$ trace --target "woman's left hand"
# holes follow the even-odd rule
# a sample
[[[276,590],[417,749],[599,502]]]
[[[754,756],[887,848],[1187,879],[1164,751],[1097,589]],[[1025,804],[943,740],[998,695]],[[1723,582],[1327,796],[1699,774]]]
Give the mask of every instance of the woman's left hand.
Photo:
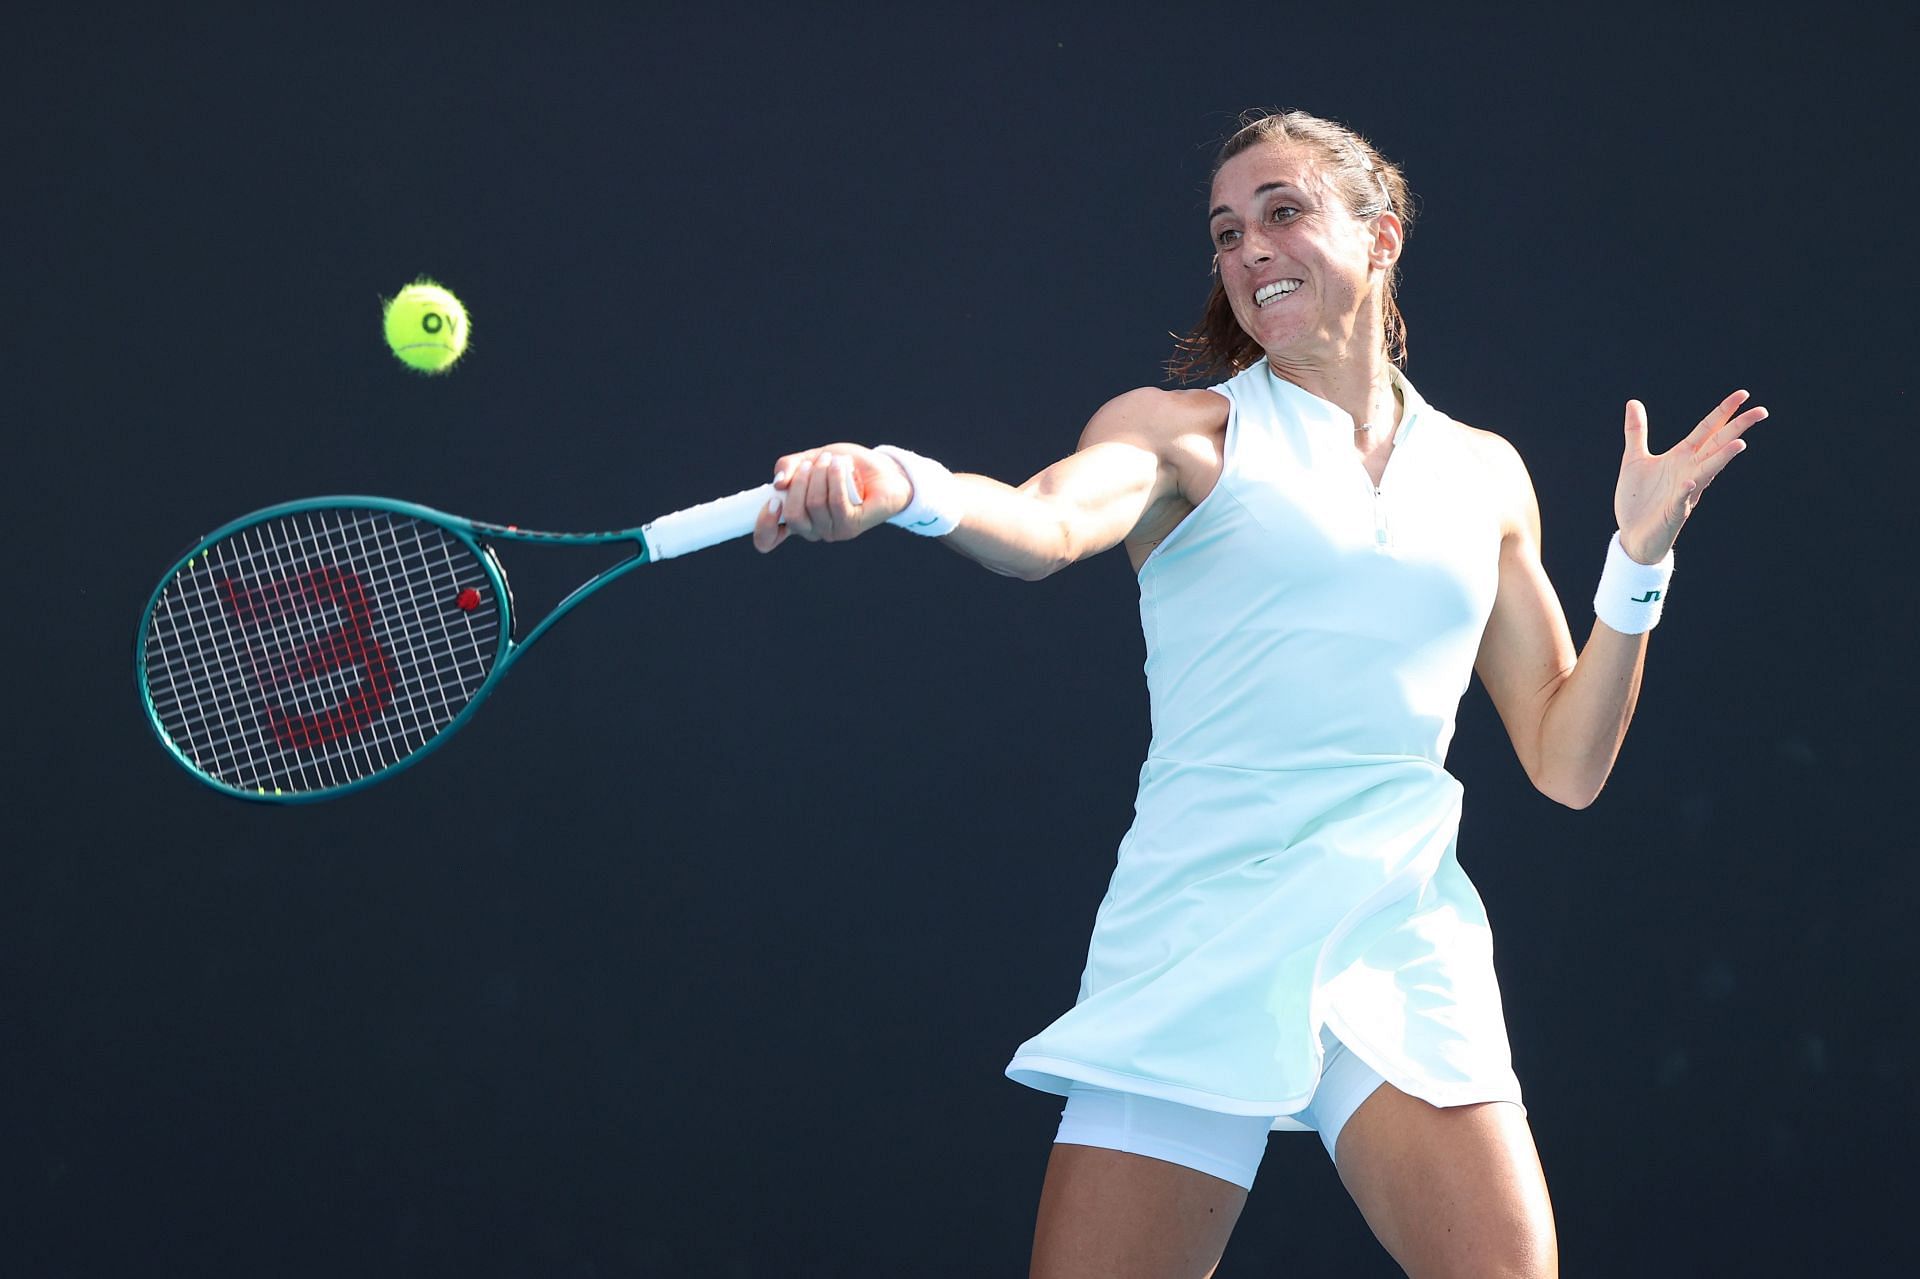
[[[1625,414],[1625,450],[1614,504],[1623,550],[1637,562],[1652,564],[1663,559],[1709,483],[1747,446],[1740,436],[1767,415],[1766,408],[1754,407],[1734,415],[1749,394],[1742,389],[1728,396],[1684,439],[1664,454],[1652,455],[1647,448],[1647,413],[1639,400],[1628,401]]]

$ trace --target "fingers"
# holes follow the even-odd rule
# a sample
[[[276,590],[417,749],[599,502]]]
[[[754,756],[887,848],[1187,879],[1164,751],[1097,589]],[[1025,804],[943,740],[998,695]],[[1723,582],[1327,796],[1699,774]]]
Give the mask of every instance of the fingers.
[[[1686,502],[1689,510],[1698,502],[1703,492],[1729,464],[1749,447],[1742,436],[1746,430],[1767,418],[1769,412],[1763,407],[1756,406],[1730,418],[1726,416],[1746,400],[1747,392],[1739,391],[1726,398],[1689,437],[1688,442],[1693,445],[1693,468],[1691,477],[1686,483]]]
[[[764,553],[776,548],[788,538],[789,531],[784,522],[788,496],[788,486],[802,455],[786,455],[777,460],[772,481],[776,491],[773,496],[757,516],[751,539],[757,551]]]
[[[1646,441],[1647,417],[1644,405],[1637,400],[1628,400],[1625,411],[1624,431],[1626,456],[1629,460],[1650,456]]]
[[[1747,429],[1768,417],[1768,411],[1763,407],[1755,407],[1744,412],[1727,423],[1712,437],[1716,442],[1729,443],[1736,441]]]
[[[833,457],[830,452],[822,452],[802,463],[792,483],[787,516],[789,528],[797,535],[809,540],[822,540],[831,536],[835,527],[828,501],[830,474]]]
[[[1729,463],[1747,448],[1746,441],[1735,439],[1702,460],[1695,474],[1691,487],[1691,494],[1696,498]]]
[[[1689,510],[1696,504],[1707,487],[1748,446],[1741,437],[1745,431],[1768,416],[1766,408],[1757,406],[1730,417],[1749,395],[1742,390],[1729,395],[1692,432],[1685,443],[1691,447],[1694,470],[1687,487],[1686,501]]]
[[[1742,388],[1728,395],[1706,415],[1676,448],[1699,454],[1711,443],[1722,447],[1738,439],[1749,428],[1768,417],[1768,410],[1758,406],[1736,413],[1751,394]],[[1652,456],[1647,441],[1647,417],[1644,405],[1637,399],[1627,403],[1625,429],[1626,453],[1629,459]]]
[[[784,542],[789,534],[782,521],[786,495],[776,492],[769,502],[758,514],[752,534],[752,542],[756,549],[763,553],[771,551]]]
[[[1683,442],[1686,447],[1697,450],[1729,421],[1742,403],[1749,399],[1749,393],[1743,389],[1733,392],[1722,400],[1714,409],[1705,416]]]
[[[850,451],[853,446],[837,445],[782,457],[776,464],[774,479],[776,494],[755,522],[754,543],[761,551],[770,551],[791,535],[810,541],[837,540],[857,535],[867,527],[864,496]]]
[[[855,476],[852,458],[843,452],[831,455],[826,482],[827,504],[835,529],[850,533],[859,531],[861,513],[859,509],[863,502]]]

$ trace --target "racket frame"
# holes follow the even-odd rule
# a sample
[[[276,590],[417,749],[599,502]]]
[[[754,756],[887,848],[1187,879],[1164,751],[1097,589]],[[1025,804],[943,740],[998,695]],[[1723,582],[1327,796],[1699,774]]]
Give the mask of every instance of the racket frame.
[[[148,724],[172,758],[199,782],[230,796],[254,802],[297,804],[338,798],[385,780],[434,752],[466,722],[517,660],[558,621],[606,585],[657,558],[647,536],[647,526],[598,532],[552,532],[477,521],[419,504],[366,495],[336,495],[289,501],[242,516],[205,535],[162,576],[141,615],[134,651],[135,674]],[[148,682],[147,651],[154,610],[174,580],[208,549],[252,526],[314,510],[343,508],[385,511],[428,522],[446,531],[473,551],[496,594],[501,614],[500,636],[489,672],[457,715],[419,747],[375,773],[339,785],[294,793],[240,788],[209,775],[188,758],[161,723]],[[609,566],[568,593],[521,641],[514,638],[516,620],[511,589],[490,540],[561,545],[606,545],[632,542],[634,554]]]

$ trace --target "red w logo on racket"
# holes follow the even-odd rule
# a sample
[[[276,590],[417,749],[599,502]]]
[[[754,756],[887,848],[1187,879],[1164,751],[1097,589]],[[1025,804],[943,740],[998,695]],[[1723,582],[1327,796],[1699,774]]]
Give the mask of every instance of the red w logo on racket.
[[[220,587],[246,641],[247,659],[263,701],[269,729],[283,748],[308,749],[362,731],[380,715],[392,690],[392,672],[387,653],[372,634],[372,612],[360,576],[348,570],[324,565],[293,577],[249,586],[222,578]]]

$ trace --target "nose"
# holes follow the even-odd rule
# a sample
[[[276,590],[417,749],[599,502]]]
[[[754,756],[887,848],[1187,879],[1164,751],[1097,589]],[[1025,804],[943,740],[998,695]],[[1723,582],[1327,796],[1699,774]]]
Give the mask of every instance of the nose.
[[[1261,228],[1255,226],[1243,230],[1238,248],[1238,255],[1247,266],[1257,266],[1271,260],[1274,255],[1272,242]]]

